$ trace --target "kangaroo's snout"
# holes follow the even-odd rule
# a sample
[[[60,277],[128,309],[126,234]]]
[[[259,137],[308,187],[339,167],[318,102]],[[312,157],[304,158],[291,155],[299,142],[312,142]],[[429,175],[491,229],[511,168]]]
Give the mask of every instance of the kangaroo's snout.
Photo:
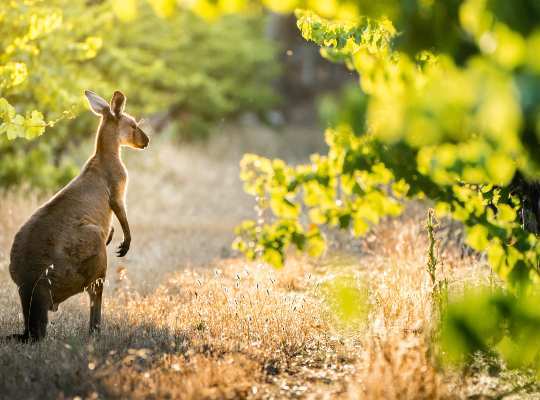
[[[139,129],[139,133],[141,134],[141,142],[142,144],[140,148],[142,149],[146,149],[150,143],[150,139],[146,133]]]
[[[148,147],[150,140],[150,139],[139,127],[137,130],[137,147],[140,149],[144,149]]]

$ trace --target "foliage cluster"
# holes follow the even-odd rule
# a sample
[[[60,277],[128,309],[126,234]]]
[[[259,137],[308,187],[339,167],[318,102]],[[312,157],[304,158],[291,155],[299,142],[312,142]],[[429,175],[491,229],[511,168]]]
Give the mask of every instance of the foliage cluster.
[[[94,124],[87,115],[74,121],[62,121],[49,134],[30,142],[56,123],[78,114],[84,109],[83,90],[89,88],[106,96],[116,89],[122,89],[130,99],[130,111],[137,115],[159,113],[177,122],[180,134],[193,137],[206,133],[211,123],[244,110],[258,112],[270,107],[277,100],[269,85],[278,72],[274,62],[275,46],[264,37],[263,18],[259,15],[230,15],[211,23],[186,10],[177,9],[168,2],[133,1],[122,4],[112,1],[23,0],[0,3],[0,39],[3,51],[0,55],[0,186],[9,186],[23,182],[48,188],[69,179],[76,171],[72,165],[61,160],[67,146],[90,134]],[[129,4],[138,7],[130,12]]]
[[[538,308],[538,293],[528,296],[515,296],[495,288],[483,287],[479,288],[467,288],[463,298],[452,301],[445,309],[441,323],[441,346],[444,356],[443,360],[454,364],[470,361],[469,357],[474,354],[480,352],[487,354],[498,354],[505,360],[510,368],[526,368],[533,367],[539,375],[540,369],[538,331],[540,327],[540,314]]]
[[[536,317],[520,305],[521,295],[535,291],[539,276],[540,242],[536,230],[539,220],[538,198],[521,189],[540,175],[540,117],[540,6],[534,1],[460,0],[440,2],[387,0],[382,2],[339,2],[322,17],[312,10],[297,11],[298,26],[304,38],[321,46],[321,54],[332,61],[344,63],[359,74],[359,89],[367,98],[365,130],[348,121],[327,130],[326,139],[329,148],[328,155],[312,155],[310,163],[295,166],[249,154],[242,160],[242,176],[246,191],[257,197],[262,215],[271,214],[271,219],[244,222],[239,228],[235,247],[251,258],[259,258],[281,267],[290,245],[317,257],[325,251],[324,230],[329,227],[349,230],[355,235],[361,235],[385,217],[397,215],[402,211],[403,200],[428,198],[435,203],[438,216],[450,216],[464,224],[469,245],[479,252],[485,252],[490,265],[519,297],[492,298],[467,315],[474,320],[490,311],[486,304],[496,303],[507,321],[528,319],[536,328]],[[523,341],[510,331],[509,335],[523,351],[538,338],[530,335]],[[469,345],[457,347],[467,353],[480,347]]]
[[[354,22],[326,20],[309,11],[298,13],[298,24],[304,37],[322,46],[323,55],[334,60],[343,60],[360,74],[360,89],[367,95],[366,130],[357,132],[348,123],[328,130],[326,134],[329,152],[326,156],[314,155],[309,165],[289,166],[278,160],[269,160],[248,154],[242,162],[246,190],[259,197],[275,216],[274,223],[262,226],[247,222],[242,231],[250,239],[238,242],[238,246],[250,255],[265,255],[277,252],[281,262],[286,248],[292,242],[302,249],[312,238],[321,237],[319,226],[329,225],[352,229],[355,234],[362,234],[382,217],[400,213],[400,199],[428,197],[436,202],[438,214],[450,214],[467,226],[469,245],[480,251],[487,251],[492,265],[505,278],[514,283],[535,278],[538,245],[536,236],[522,229],[519,209],[522,199],[512,189],[516,176],[535,177],[540,166],[536,149],[539,141],[537,89],[539,70],[535,60],[540,32],[530,28],[518,31],[485,2],[469,1],[455,3],[420,3],[411,24],[418,18],[433,18],[442,12],[438,8],[447,6],[445,25],[459,24],[461,31],[455,33],[454,41],[477,50],[465,59],[450,53],[409,53],[407,43],[415,43],[416,31],[396,29],[389,20],[363,17]],[[482,48],[487,36],[495,43],[491,49]],[[305,228],[299,219],[304,212],[309,218]],[[456,47],[443,43],[441,50],[448,51]]]

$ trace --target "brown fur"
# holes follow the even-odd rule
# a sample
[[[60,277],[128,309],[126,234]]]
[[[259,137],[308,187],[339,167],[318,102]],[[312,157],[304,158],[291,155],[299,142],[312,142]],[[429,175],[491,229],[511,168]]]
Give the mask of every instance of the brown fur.
[[[129,249],[131,237],[125,206],[125,194],[127,186],[127,171],[120,157],[120,147],[124,145],[141,149],[147,147],[149,139],[137,125],[132,117],[123,113],[126,96],[116,91],[110,104],[88,90],[86,94],[93,111],[101,116],[101,122],[97,132],[95,151],[78,176],[35,212],[16,234],[11,251],[10,272],[13,280],[18,286],[25,323],[24,334],[14,336],[21,340],[39,340],[45,336],[49,310],[56,310],[59,303],[80,292],[88,290],[91,302],[90,319],[90,332],[99,331],[101,316],[101,297],[107,266],[106,244],[112,239],[113,232],[111,226],[113,212],[122,226],[124,239],[116,255],[123,257]]]

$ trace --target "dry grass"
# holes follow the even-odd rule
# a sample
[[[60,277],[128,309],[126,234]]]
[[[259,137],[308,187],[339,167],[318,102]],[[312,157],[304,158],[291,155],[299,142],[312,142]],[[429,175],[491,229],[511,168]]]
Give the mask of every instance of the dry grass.
[[[285,132],[279,141],[260,128],[244,127],[243,132],[219,137],[207,146],[172,147],[165,141],[156,140],[150,152],[127,156],[131,179],[128,203],[134,241],[128,259],[120,261],[111,257],[105,299],[103,333],[95,339],[87,336],[88,300],[83,294],[66,301],[52,317],[47,340],[34,345],[0,344],[0,398],[8,398],[178,398],[183,399],[264,398],[423,399],[450,398],[489,398],[504,394],[525,381],[524,375],[512,375],[503,370],[493,374],[480,366],[465,376],[438,368],[430,342],[433,323],[430,280],[425,270],[426,237],[423,226],[424,210],[415,205],[403,218],[380,225],[363,241],[338,240],[337,249],[318,262],[294,256],[280,272],[263,265],[246,263],[229,252],[233,226],[251,214],[251,200],[241,192],[237,163],[243,151],[263,151],[293,160],[299,156],[287,146],[290,138],[299,141],[297,129]],[[8,253],[12,235],[40,200],[13,192],[0,198],[0,336],[22,329],[16,291],[7,271]],[[370,314],[364,326],[347,327],[334,316],[325,296],[325,282],[344,275],[352,284],[369,289]],[[462,258],[452,249],[443,255],[441,277],[448,279],[450,287],[458,289],[468,282],[491,279],[489,270],[476,258]]]

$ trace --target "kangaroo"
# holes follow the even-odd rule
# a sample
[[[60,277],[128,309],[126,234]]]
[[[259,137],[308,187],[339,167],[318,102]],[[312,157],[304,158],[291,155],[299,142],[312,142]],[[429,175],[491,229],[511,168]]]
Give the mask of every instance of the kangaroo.
[[[48,321],[48,311],[56,311],[59,303],[87,289],[90,299],[90,333],[100,332],[102,294],[107,265],[106,245],[112,240],[113,231],[111,227],[113,212],[120,222],[124,238],[117,251],[117,257],[124,257],[130,248],[131,236],[126,213],[125,197],[127,186],[127,172],[120,155],[122,145],[142,150],[149,145],[149,138],[140,128],[133,117],[124,112],[126,98],[120,91],[114,92],[110,104],[92,91],[84,91],[92,112],[101,117],[96,137],[95,151],[83,168],[81,173],[36,211],[17,233],[11,249],[9,270],[13,281],[17,284],[24,318],[24,332],[10,337],[24,342],[41,340],[45,337]]]

